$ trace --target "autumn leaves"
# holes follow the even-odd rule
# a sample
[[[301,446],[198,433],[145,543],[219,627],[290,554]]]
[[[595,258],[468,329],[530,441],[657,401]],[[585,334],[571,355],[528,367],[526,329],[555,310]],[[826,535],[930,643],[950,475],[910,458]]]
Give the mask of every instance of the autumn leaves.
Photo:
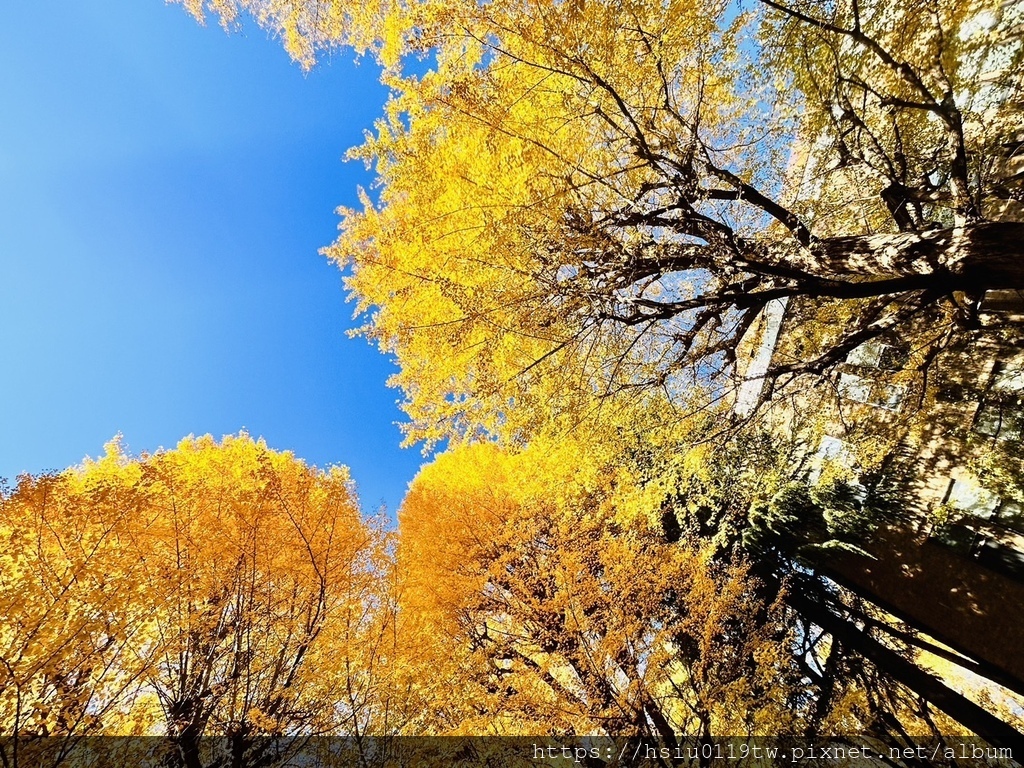
[[[666,540],[655,490],[638,482],[634,469],[609,463],[607,453],[571,439],[538,445],[513,456],[487,444],[459,448],[440,457],[417,477],[401,510],[398,561],[406,611],[416,617],[420,648],[440,681],[422,676],[415,689],[435,704],[412,727],[419,732],[644,734],[658,722],[672,741],[677,734],[789,731],[801,714],[791,706],[800,678],[789,651],[791,637],[781,623],[781,605],[766,606],[756,583],[741,564],[716,563],[710,549]]]
[[[0,502],[1,553],[0,606],[7,620],[0,631],[0,736],[19,738],[0,743],[11,764],[27,764],[34,750],[84,735],[159,735],[177,766],[209,765],[211,736],[227,758],[257,765],[273,740],[298,734],[361,737],[405,734],[646,733],[651,723],[662,723],[667,734],[790,731],[809,714],[792,704],[805,694],[782,607],[741,562],[716,558],[714,547],[667,535],[664,512],[665,484],[696,469],[633,431],[609,425],[606,431],[536,442],[523,452],[508,452],[488,443],[455,447],[422,469],[401,508],[397,537],[362,519],[345,469],[315,470],[246,436],[184,440],[176,449],[132,458],[113,441],[104,457],[56,475],[24,478]]]
[[[739,360],[765,306],[787,298],[786,330],[768,355],[763,402],[795,382],[824,384],[854,349],[898,331],[912,350],[886,387],[934,386],[927,372],[959,332],[979,328],[980,292],[952,285],[936,232],[965,224],[975,228],[958,255],[1017,264],[1017,246],[1006,238],[978,238],[986,212],[1020,197],[1002,152],[1020,117],[999,103],[977,107],[984,92],[1010,103],[1022,90],[1011,66],[985,89],[971,85],[996,43],[967,36],[974,2],[917,3],[764,3],[751,14],[719,1],[525,3],[514,0],[395,3],[270,0],[183,0],[194,16],[212,8],[228,24],[248,11],[308,67],[317,49],[341,44],[375,51],[393,98],[355,157],[375,166],[381,188],[358,210],[343,210],[342,233],[326,254],[344,268],[370,337],[399,362],[409,441],[448,448],[413,481],[392,534],[362,519],[346,472],[314,470],[247,437],[186,440],[175,450],[131,459],[113,445],[103,459],[55,476],[23,479],[1,502],[0,728],[4,735],[162,734],[181,765],[199,767],[203,736],[225,736],[235,763],[261,763],[266,738],[295,734],[366,735],[584,733],[641,736],[671,748],[687,737],[787,732],[815,738],[861,731],[898,743],[917,728],[937,734],[949,726],[897,675],[905,653],[877,640],[882,612],[813,573],[803,556],[841,530],[867,535],[871,507],[837,476],[811,489],[806,463],[815,443],[808,435],[734,418],[730,399],[746,375]],[[426,53],[432,66],[403,70],[403,59]],[[891,450],[905,435],[891,430],[882,442]],[[806,433],[820,438],[822,406]]]
[[[218,444],[209,438],[187,439],[174,450],[131,459],[113,442],[103,458],[57,475],[24,478],[0,503],[0,533],[3,537],[0,606],[5,622],[0,632],[0,736],[17,736],[27,743],[38,737],[165,734],[179,751],[183,765],[195,765],[200,736],[215,734],[232,737],[232,749],[249,761],[259,736],[294,732],[333,733],[344,722],[361,716],[357,675],[344,673],[369,646],[361,646],[364,631],[371,634],[382,537],[362,520],[346,470],[314,471],[289,454],[273,452],[244,434]]]

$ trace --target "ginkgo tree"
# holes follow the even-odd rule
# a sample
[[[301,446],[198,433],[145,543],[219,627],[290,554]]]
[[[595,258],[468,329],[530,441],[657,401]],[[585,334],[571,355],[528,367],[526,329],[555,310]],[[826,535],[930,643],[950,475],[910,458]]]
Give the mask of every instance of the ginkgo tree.
[[[229,21],[245,10],[282,35],[304,65],[319,47],[342,43],[377,51],[393,96],[373,135],[353,155],[376,167],[380,189],[358,210],[343,211],[343,233],[328,254],[352,273],[348,283],[369,319],[364,332],[398,357],[411,438],[430,441],[471,430],[518,435],[551,410],[571,412],[596,395],[659,390],[676,399],[707,386],[706,400],[717,400],[746,376],[736,352],[767,306],[789,301],[788,335],[800,341],[769,362],[765,395],[801,376],[827,373],[859,345],[895,330],[914,339],[907,369],[925,369],[948,345],[983,326],[982,301],[987,289],[1020,288],[1022,81],[1019,5],[996,0],[911,3],[868,0],[702,0],[668,3],[523,3],[446,0],[375,4],[220,0],[209,6]],[[431,57],[429,69],[402,66],[415,53]]]
[[[348,710],[338,699],[348,685],[359,685],[353,668],[362,631],[373,632],[367,621],[373,599],[379,543],[362,521],[347,471],[340,468],[318,473],[288,454],[272,452],[244,435],[218,444],[209,438],[183,441],[176,450],[154,455],[140,465],[137,486],[150,516],[132,544],[145,560],[142,578],[154,601],[154,643],[148,657],[146,680],[159,703],[168,734],[178,746],[184,766],[199,766],[201,736],[225,736],[236,759],[257,763],[268,736],[327,733],[363,724],[366,712]]]
[[[362,519],[348,471],[340,466],[321,472],[244,434],[218,442],[209,437],[184,439],[175,449],[132,458],[114,440],[103,457],[51,477],[24,477],[0,505],[0,530],[5,538],[0,593],[6,619],[0,638],[0,735],[18,737],[1,745],[7,764],[19,765],[17,752],[38,737],[97,735],[165,735],[168,764],[197,768],[224,760],[246,765],[269,764],[284,759],[281,737],[381,733],[389,727],[381,718],[386,682],[381,672],[390,657],[386,540],[380,530]],[[39,745],[51,756],[62,747],[52,738]]]
[[[398,552],[400,657],[409,677],[408,694],[422,713],[407,726],[416,734],[601,734],[675,748],[715,736],[799,734],[815,740],[859,732],[893,745],[908,745],[908,733],[953,733],[963,728],[940,712],[971,715],[994,739],[1014,732],[915,666],[901,635],[890,635],[868,609],[828,588],[805,568],[783,574],[766,561],[747,559],[741,549],[697,537],[693,519],[667,508],[665,491],[684,479],[714,481],[701,456],[662,458],[658,445],[618,429],[614,440],[540,438],[522,452],[509,452],[489,443],[455,447],[425,467],[413,482],[401,509]],[[758,492],[752,487],[734,494],[748,500]]]
[[[800,675],[788,649],[791,638],[781,619],[782,604],[765,605],[742,564],[715,564],[709,550],[675,544],[665,539],[657,516],[648,515],[646,494],[624,473],[606,473],[577,446],[561,445],[510,456],[490,443],[463,447],[440,456],[417,476],[401,509],[398,566],[403,585],[399,616],[411,627],[407,638],[423,670],[415,690],[425,703],[420,732],[481,734],[584,733],[645,737],[673,746],[681,733],[695,738],[737,733],[768,734],[793,731],[800,714],[795,704]]]
[[[954,334],[976,329],[981,298],[987,289],[1020,287],[1021,224],[1006,201],[1019,197],[1019,178],[1008,172],[1006,158],[1018,150],[1021,42],[1012,36],[1015,9],[998,2],[910,3],[759,3],[744,13],[730,2],[672,3],[428,3],[413,8],[416,46],[432,51],[437,65],[424,75],[389,76],[396,93],[374,135],[354,154],[376,165],[382,190],[359,211],[344,211],[343,233],[329,254],[354,272],[348,283],[371,318],[365,331],[398,357],[413,436],[427,439],[474,424],[499,434],[521,427],[531,407],[571,409],[588,396],[660,388],[672,398],[706,384],[715,399],[738,378],[736,349],[762,311],[776,299],[796,302],[790,323],[818,323],[791,355],[775,357],[764,374],[770,383],[828,371],[857,346],[892,329],[922,337],[910,365],[923,365]]]
[[[731,415],[725,402],[744,377],[739,353],[767,308],[787,302],[786,337],[763,371],[765,397],[804,377],[827,373],[864,342],[898,332],[911,348],[902,367],[923,373],[946,348],[986,330],[981,301],[990,288],[1022,288],[1020,198],[1021,56],[1019,5],[1000,2],[839,0],[518,3],[427,0],[374,8],[372,36],[394,94],[375,130],[353,154],[376,168],[379,187],[364,195],[362,210],[343,210],[342,234],[328,254],[350,272],[348,283],[367,321],[364,332],[397,357],[412,442],[485,435],[522,447],[551,427],[578,428],[593,413],[629,412],[630,397],[669,419]],[[273,21],[271,25],[315,45],[346,42],[345,34]],[[345,3],[260,4],[301,13],[344,12]],[[551,566],[580,555],[561,537]],[[504,549],[537,561],[531,545],[507,541]],[[258,5],[227,1],[214,7],[229,15]],[[824,613],[817,618],[837,639],[845,630]],[[402,53],[430,59],[404,70]],[[496,550],[475,561],[478,571],[502,555]],[[459,630],[470,648],[479,640],[465,623]],[[482,591],[490,601],[503,594],[500,582]],[[445,723],[464,723],[461,713],[445,710]],[[558,534],[542,528],[535,537],[543,543]],[[480,696],[503,696],[487,681]],[[883,648],[869,651],[900,666]],[[550,680],[537,689],[553,696]],[[859,642],[848,633],[839,645]]]
[[[125,712],[130,700],[139,692],[143,670],[135,650],[146,643],[150,627],[147,601],[138,586],[138,558],[127,560],[120,547],[122,531],[134,509],[130,498],[102,471],[86,477],[77,473],[20,478],[16,488],[0,497],[0,641],[0,761],[9,766],[43,764],[37,750],[45,747],[57,765],[78,736],[101,733],[115,722],[118,733],[135,734],[145,731],[146,718]]]

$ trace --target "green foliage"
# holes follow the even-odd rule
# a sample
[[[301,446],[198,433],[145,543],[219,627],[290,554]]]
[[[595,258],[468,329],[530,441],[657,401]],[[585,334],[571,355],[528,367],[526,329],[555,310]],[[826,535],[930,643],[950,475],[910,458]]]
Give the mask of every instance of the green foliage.
[[[742,546],[749,551],[770,559],[785,559],[793,557],[811,566],[830,551],[845,551],[870,556],[862,547],[875,527],[884,519],[885,509],[871,504],[865,496],[848,483],[834,481],[824,486],[812,487],[802,482],[792,482],[785,485],[766,502],[757,502],[751,506],[747,522],[748,526],[742,533]]]

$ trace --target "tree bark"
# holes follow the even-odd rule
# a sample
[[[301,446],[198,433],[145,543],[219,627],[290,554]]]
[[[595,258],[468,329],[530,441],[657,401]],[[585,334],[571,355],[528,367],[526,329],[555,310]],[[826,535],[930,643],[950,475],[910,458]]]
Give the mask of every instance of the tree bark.
[[[826,606],[820,604],[811,597],[799,594],[790,594],[786,600],[804,616],[822,628],[845,646],[861,655],[881,670],[972,731],[994,747],[1010,747],[1015,755],[1024,754],[1024,735],[982,707],[947,686],[938,678],[915,665],[879,642],[850,622],[835,614]]]
[[[859,584],[852,578],[830,566],[819,566],[819,570],[830,579],[863,600],[882,609],[919,632],[934,638],[955,651],[962,659],[958,664],[971,672],[1018,694],[1024,697],[1024,681],[1010,671],[979,657],[976,651],[965,647],[954,639],[943,633],[939,627],[928,626],[891,603],[882,596]]]
[[[935,287],[941,287],[941,282],[948,281],[954,290],[977,292],[997,288],[1024,288],[1024,222],[987,222],[958,228],[902,233],[826,238],[812,242],[805,257],[796,258],[807,272],[828,279],[840,277],[863,277],[886,278],[930,275],[936,278]]]

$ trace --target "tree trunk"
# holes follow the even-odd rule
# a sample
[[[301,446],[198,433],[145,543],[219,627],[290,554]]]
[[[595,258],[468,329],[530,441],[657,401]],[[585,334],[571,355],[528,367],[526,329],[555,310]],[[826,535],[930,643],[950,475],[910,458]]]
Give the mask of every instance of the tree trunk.
[[[953,290],[976,292],[997,288],[1024,288],[1024,222],[989,222],[960,228],[876,235],[827,238],[812,242],[806,262],[796,265],[823,278],[858,276],[880,278],[932,275],[937,279],[934,287],[941,287],[941,281],[948,282]]]
[[[841,572],[832,565],[826,565],[818,568],[829,579],[863,600],[882,609],[917,631],[933,638],[952,649],[961,657],[958,665],[983,678],[1018,694],[1024,697],[1024,681],[1005,668],[980,657],[976,649],[968,648],[942,631],[942,628],[925,623],[893,604],[883,596],[860,584],[846,572]]]
[[[791,593],[786,600],[804,616],[822,628],[845,646],[861,655],[881,670],[972,731],[994,747],[1010,747],[1015,755],[1024,754],[1024,735],[982,707],[947,686],[938,678],[905,659],[896,652],[880,643],[855,625],[839,616],[809,596]]]
[[[194,726],[188,725],[179,734],[172,738],[178,750],[177,758],[183,768],[203,768],[200,753],[201,730]]]

